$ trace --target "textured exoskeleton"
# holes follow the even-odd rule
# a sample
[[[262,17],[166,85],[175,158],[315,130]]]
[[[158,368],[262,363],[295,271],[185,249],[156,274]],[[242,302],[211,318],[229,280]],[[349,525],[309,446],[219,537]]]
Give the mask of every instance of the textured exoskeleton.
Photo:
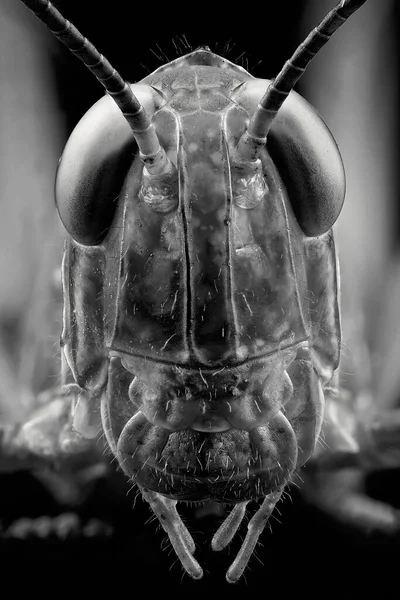
[[[315,53],[363,1],[343,1],[315,29],[273,82],[253,78],[247,71],[204,48],[173,61],[131,87],[115,78],[110,66],[94,54],[91,45],[45,0],[25,1],[98,76],[119,107],[108,96],[100,100],[83,118],[68,141],[59,166],[56,183],[56,201],[60,217],[69,234],[63,259],[64,325],[61,340],[65,393],[74,393],[72,412],[74,435],[64,439],[64,450],[76,449],[76,433],[93,439],[101,429],[125,473],[137,484],[164,527],[187,573],[198,579],[203,572],[193,556],[194,542],[175,509],[177,500],[198,501],[211,500],[235,506],[213,538],[212,546],[217,551],[228,544],[238,528],[249,500],[265,499],[250,522],[246,539],[226,578],[231,582],[240,579],[263,527],[293,474],[311,457],[322,427],[325,395],[331,391],[339,361],[340,331],[337,258],[331,229],[340,212],[345,194],[344,170],[339,151],[326,125],[308,103],[291,90]]]
[[[110,157],[131,153],[129,129],[109,98],[101,99],[77,126],[66,147],[59,168],[56,188],[58,208],[71,237],[67,243],[63,269],[65,309],[62,343],[67,362],[92,411],[101,397],[103,422],[109,444],[118,455],[125,472],[144,487],[177,499],[238,502],[264,496],[287,482],[294,468],[309,459],[319,434],[323,412],[324,390],[338,364],[340,332],[337,297],[337,274],[334,242],[329,228],[341,208],[344,190],[343,168],[338,150],[326,126],[306,102],[294,93],[277,117],[272,146],[277,162],[304,156],[304,144],[313,160],[287,173],[287,187],[266,148],[255,165],[231,160],[235,145],[268,82],[253,79],[242,69],[206,50],[198,50],[161,68],[143,81],[160,93],[152,98],[141,94],[141,84],[131,87],[143,105],[157,104],[154,120],[160,140],[177,169],[172,176],[148,180],[139,157],[130,162],[115,203],[115,182],[102,182],[101,175]],[[301,231],[286,188],[300,183],[311,198],[323,195],[318,187],[325,178],[326,200],[316,207],[314,223],[321,235],[311,238]],[[117,211],[106,222],[103,204]],[[301,222],[306,199],[297,199]],[[330,157],[326,164],[321,161],[321,147]],[[305,121],[311,130],[302,134]]]

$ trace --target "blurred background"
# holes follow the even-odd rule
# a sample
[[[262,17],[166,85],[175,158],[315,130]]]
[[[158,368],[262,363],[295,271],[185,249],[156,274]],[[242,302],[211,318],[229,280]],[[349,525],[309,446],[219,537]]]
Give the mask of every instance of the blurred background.
[[[64,234],[54,206],[53,187],[57,163],[69,134],[88,108],[102,96],[102,89],[83,66],[17,0],[0,1],[0,419],[13,424],[32,412],[38,392],[58,383],[58,342],[61,329],[61,301],[59,274]],[[329,126],[341,150],[347,174],[347,199],[336,229],[341,259],[346,352],[354,357],[353,383],[373,389],[378,411],[399,405],[400,375],[400,333],[399,192],[398,48],[399,6],[394,0],[369,1],[343,26],[311,64],[297,89],[315,106]],[[90,39],[128,81],[138,81],[159,66],[203,44],[249,70],[256,77],[273,77],[305,36],[334,4],[333,0],[303,0],[293,3],[267,1],[245,14],[231,5],[194,4],[153,6],[116,0],[106,9],[93,0],[58,0],[53,3]],[[74,509],[80,525],[65,543],[55,535],[45,540],[33,534],[23,540],[0,538],[1,561],[65,561],[85,557],[85,561],[131,562],[131,574],[142,573],[143,581],[155,574],[179,590],[229,589],[223,578],[237,546],[229,553],[212,554],[208,541],[216,527],[216,517],[197,519],[186,513],[201,549],[198,558],[211,574],[196,583],[183,576],[175,560],[155,523],[147,523],[150,513],[138,498],[133,512],[134,496],[122,475],[114,471],[110,477],[100,479],[84,503]],[[264,566],[255,557],[246,573],[247,589],[263,584],[267,593],[273,584],[287,591],[309,586],[316,573],[326,573],[329,583],[341,589],[351,581],[356,591],[373,579],[389,581],[390,566],[399,548],[399,539],[361,533],[342,525],[308,505],[294,490],[293,500],[282,503],[282,518],[272,520],[273,536],[266,532],[257,553]],[[20,517],[56,516],[71,511],[71,506],[60,504],[35,476],[25,471],[0,475],[0,519],[4,532]],[[382,472],[370,480],[370,493],[387,498],[400,509],[399,487],[400,471]],[[95,518],[100,524],[93,537],[78,532]],[[293,582],[287,581],[287,571],[293,573]],[[234,589],[244,591],[245,580]]]

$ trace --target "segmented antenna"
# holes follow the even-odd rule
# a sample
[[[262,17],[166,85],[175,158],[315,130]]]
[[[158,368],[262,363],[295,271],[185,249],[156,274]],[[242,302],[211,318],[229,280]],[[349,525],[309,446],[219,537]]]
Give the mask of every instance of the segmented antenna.
[[[128,123],[137,141],[141,157],[149,170],[163,171],[167,170],[169,161],[160,145],[156,132],[142,105],[133,93],[130,87],[102,54],[66,19],[60,13],[49,0],[21,0],[25,5],[40,19],[65,46],[79,58],[104,87],[106,91],[112,98],[120,109]]]
[[[344,0],[327,14],[319,25],[313,29],[304,41],[297,49],[293,55],[285,64],[280,72],[267,89],[251,119],[248,129],[243,135],[238,146],[238,152],[242,158],[249,160],[255,160],[261,146],[265,145],[267,135],[273,120],[283,103],[314,57],[348,18],[366,2],[366,0]]]

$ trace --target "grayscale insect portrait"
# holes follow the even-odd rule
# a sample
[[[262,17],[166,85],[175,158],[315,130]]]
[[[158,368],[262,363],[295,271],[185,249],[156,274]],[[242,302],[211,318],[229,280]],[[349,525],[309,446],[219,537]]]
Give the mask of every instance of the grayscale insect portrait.
[[[396,170],[398,136],[396,33],[400,16],[393,0],[302,1],[294,4],[267,2],[235,17],[233,27],[203,7],[189,6],[173,21],[167,5],[155,11],[120,0],[107,7],[88,1],[5,0],[0,12],[0,137],[2,145],[0,188],[2,193],[0,327],[0,543],[3,562],[21,560],[28,550],[45,561],[58,552],[63,559],[90,560],[98,553],[110,564],[131,561],[118,577],[206,591],[263,586],[269,579],[303,581],[311,559],[317,572],[334,570],[343,577],[362,559],[364,572],[378,573],[387,559],[371,557],[375,542],[391,553],[400,543],[400,273]]]

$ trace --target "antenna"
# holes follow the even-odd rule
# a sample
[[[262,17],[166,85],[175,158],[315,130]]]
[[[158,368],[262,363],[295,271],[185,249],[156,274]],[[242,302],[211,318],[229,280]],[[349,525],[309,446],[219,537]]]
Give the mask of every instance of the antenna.
[[[54,7],[49,0],[21,0],[25,5],[39,18],[66,47],[80,59],[102,85],[120,109],[131,129],[138,145],[141,157],[148,171],[159,174],[168,171],[170,167],[170,162],[159,142],[154,126],[146,113],[144,108],[133,93],[130,87],[104,56]]]
[[[304,41],[296,50],[292,57],[285,63],[282,69],[268,87],[252,117],[248,128],[239,141],[237,151],[242,159],[252,161],[257,160],[260,148],[265,145],[267,136],[272,123],[277,113],[289,94],[303,74],[309,64],[322,47],[329,41],[331,37],[346,21],[350,16],[364,4],[367,0],[344,0],[327,14],[318,26],[313,29]]]

